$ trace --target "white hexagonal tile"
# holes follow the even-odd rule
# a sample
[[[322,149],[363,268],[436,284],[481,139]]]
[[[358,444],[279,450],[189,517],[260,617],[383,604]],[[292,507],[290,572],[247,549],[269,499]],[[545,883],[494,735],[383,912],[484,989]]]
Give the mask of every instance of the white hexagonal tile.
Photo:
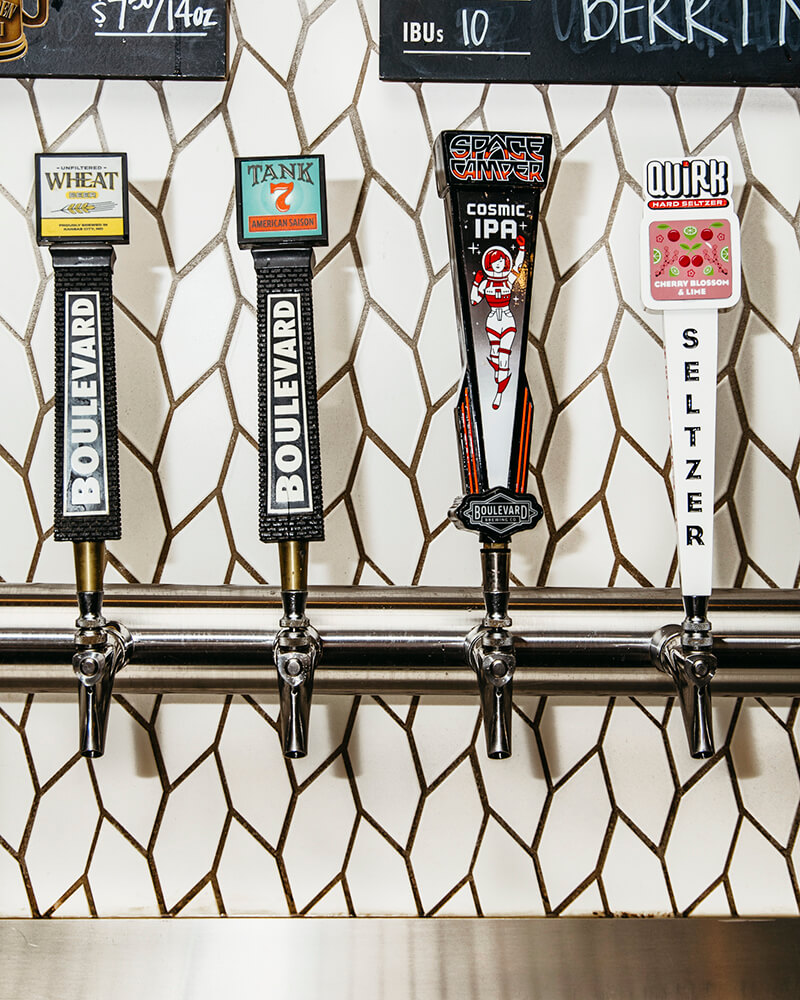
[[[14,141],[4,142],[0,151],[0,174],[3,186],[22,206],[27,206],[33,190],[34,175],[32,167],[34,154],[42,152],[42,148],[30,97],[19,80],[5,79],[0,82],[0,102],[4,110],[4,123],[9,135],[14,135]]]
[[[449,265],[450,259],[448,246],[445,213],[442,201],[438,195],[432,169],[429,174],[421,209],[419,216],[433,272],[437,274],[444,268]]]
[[[548,697],[540,723],[540,730],[546,759],[552,781],[557,782],[597,745],[607,709],[607,701],[602,699],[582,699],[578,702],[571,698]]]
[[[474,869],[474,879],[484,917],[544,915],[544,907],[536,875],[533,859],[520,846],[494,819],[490,818],[483,836]]]
[[[602,86],[568,85],[549,85],[548,90],[548,98],[554,113],[558,135],[562,147],[569,145],[595,118],[603,112],[607,104],[610,88]]]
[[[166,694],[162,699],[156,719],[155,730],[169,783],[173,783],[209,749],[216,740],[224,701],[220,696],[208,697],[191,694]]]
[[[231,388],[238,422],[254,439],[258,440],[258,389],[257,366],[257,338],[256,317],[250,309],[244,307],[240,312],[225,360],[225,365]]]
[[[433,285],[418,342],[418,348],[425,381],[432,401],[440,399],[444,394],[453,390],[461,379],[463,368],[460,357],[459,340],[456,322],[452,283],[450,274],[446,274]]]
[[[308,141],[312,142],[326,128],[353,102],[366,50],[366,40],[357,0],[340,0],[324,10],[309,27],[294,82],[294,89],[300,115]],[[330,45],[335,37],[336,45]]]
[[[650,326],[656,328],[660,336],[661,320],[657,313],[645,311],[641,297],[641,278],[639,236],[643,207],[643,203],[630,184],[626,183],[623,187],[611,227],[609,244],[613,257],[616,274],[625,303]]]
[[[468,873],[483,815],[482,809],[470,763],[467,759],[426,799],[411,853],[411,860],[423,908],[427,913]]]
[[[684,152],[681,138],[667,93],[660,87],[639,87],[630,86],[620,88],[613,106],[613,117],[626,169],[637,183],[641,183],[646,163],[655,156],[681,157]]]
[[[374,701],[366,700],[359,707],[356,726],[349,748],[362,807],[380,826],[402,846],[407,842],[421,792],[406,732]]]
[[[736,87],[684,87],[677,88],[676,96],[681,119],[689,150],[695,150],[703,139],[718,127],[727,118],[732,114],[739,92]]]
[[[155,343],[143,333],[122,311],[118,310],[115,316],[115,345],[116,355],[118,415],[120,431],[143,453],[148,460],[152,460],[155,455],[169,408],[169,403]]]
[[[718,383],[717,394],[716,439],[715,454],[715,497],[718,501],[728,490],[735,467],[741,441],[742,427],[730,379],[726,377]]]
[[[5,461],[0,460],[0,494],[3,498],[4,517],[0,526],[0,577],[6,582],[24,582],[27,578],[37,543],[37,534],[31,513],[22,479],[10,467]]]
[[[680,784],[684,785],[694,774],[707,765],[707,760],[690,758],[683,717],[677,699],[673,705],[668,722],[667,729],[670,745]],[[712,727],[717,746],[721,745],[727,737],[736,703],[732,698],[714,698],[712,689]],[[670,616],[672,621],[680,622],[683,614],[682,608],[676,606],[674,616]],[[711,604],[710,618],[713,626],[713,603]]]
[[[800,384],[792,352],[783,340],[768,329],[754,314],[750,319],[736,364],[737,377],[750,427],[787,467],[791,465],[797,445],[797,430],[794,420],[786,420],[786,414],[800,414]]]
[[[4,295],[0,307],[0,317],[20,338],[25,336],[36,296],[39,289],[40,279],[36,253],[31,245],[28,220],[13,208],[5,197],[0,196],[0,230],[3,234],[4,245],[14,249],[12,253],[2,253],[3,288],[15,290],[13,295]]]
[[[156,218],[141,203],[133,193],[129,200],[132,239],[130,245],[118,248],[118,258],[114,273],[114,295],[144,326],[153,335],[157,334],[172,283],[172,275]]]
[[[430,149],[416,95],[408,83],[384,82],[379,79],[377,55],[372,55],[357,105],[373,169],[385,179],[412,208],[416,207],[431,156]],[[394,124],[392,128],[385,127],[388,120]]]
[[[81,117],[93,103],[101,84],[94,80],[40,78],[34,82],[34,94],[38,107],[46,143],[51,146],[67,128]]]
[[[358,916],[392,916],[403,915],[416,916],[417,910],[405,861],[385,839],[366,821],[361,821],[347,866],[347,881],[354,907]],[[375,877],[375,872],[380,872],[380,878]]]
[[[349,697],[316,695],[313,700],[308,751],[307,757],[291,761],[291,766],[298,784],[303,784],[312,776],[329,757],[341,748],[353,706],[353,699]],[[348,775],[339,754],[330,766],[331,777],[344,778]],[[272,714],[277,718],[277,704]],[[269,709],[260,699],[263,708]],[[313,605],[308,612],[313,615]]]
[[[614,151],[606,123],[600,123],[560,161],[548,208],[551,237],[559,269],[563,273],[590,249],[603,235],[609,222],[609,216],[619,177]]]
[[[104,809],[137,840],[142,847],[147,848],[162,797],[162,784],[148,732],[123,708],[115,700],[110,711],[105,754],[92,763]]]
[[[220,751],[233,807],[251,826],[273,846],[277,845],[292,794],[291,784],[281,755],[279,735],[250,704],[236,696],[230,706],[220,744]]]
[[[300,152],[300,144],[287,91],[248,51],[244,50],[238,65],[228,98],[227,107],[236,144],[238,156],[293,155]],[[264,106],[270,108],[270,124],[269,137],[265,137],[263,119],[253,112],[253,94],[258,94]],[[233,182],[232,162],[229,186]],[[267,25],[271,19],[262,18]]]
[[[512,756],[504,761],[493,760],[480,753],[479,761],[489,804],[515,831],[526,843],[532,843],[547,793],[547,786],[538,747],[533,730],[520,717],[514,716],[512,731]]]
[[[438,525],[447,517],[447,513],[455,498],[462,493],[457,440],[453,410],[451,403],[447,403],[432,416],[426,435],[423,454],[417,469],[417,481],[428,521],[430,526]]]
[[[660,464],[665,463],[669,447],[669,423],[663,347],[626,312],[621,322],[609,362],[608,368],[619,415],[623,428],[628,431],[654,460]]]
[[[283,857],[296,908],[301,911],[342,870],[356,815],[355,807],[346,774],[340,774],[337,769],[329,767],[299,795],[292,817],[287,840],[283,850]],[[325,823],[320,823],[319,816],[325,816]]]
[[[541,92],[532,85],[493,83],[484,101],[484,112],[487,128],[491,130],[534,132],[550,132],[549,121]]]
[[[618,543],[622,554],[634,564],[653,586],[664,586],[675,549],[675,524],[664,482],[657,472],[641,458],[627,442],[622,440],[619,445],[606,494]]]
[[[320,439],[323,480],[323,492],[326,505],[331,503],[344,491],[350,476],[355,453],[362,434],[362,428],[350,377],[344,376],[319,400]]]
[[[579,586],[604,587],[608,585],[615,558],[602,508],[598,502],[558,543],[547,574],[547,585],[553,587],[572,587]]]
[[[217,877],[227,916],[288,916],[288,906],[276,860],[234,819],[229,828],[217,872]]]
[[[476,682],[475,698],[468,697],[448,698],[445,711],[439,699],[430,697],[421,699],[414,718],[413,732],[426,783],[431,784],[471,745],[479,715],[479,702]]]
[[[595,756],[555,793],[538,851],[538,855],[551,908],[557,907],[597,866],[601,846],[605,837],[610,811],[610,804],[598,757]]]
[[[730,165],[730,180],[732,184],[734,206],[739,209],[746,184],[748,180],[738,142],[736,132],[732,124],[724,128],[721,133],[706,146],[702,149],[702,156],[709,157],[727,158]]]
[[[410,485],[407,479],[376,445],[367,440],[363,451],[351,494],[367,556],[373,559],[395,585],[411,583],[422,548],[423,536]],[[395,538],[403,538],[403,547],[395,545]],[[394,526],[391,533],[386,531],[386,524]]]
[[[224,581],[231,557],[228,539],[218,501],[212,499],[171,541],[164,566],[160,576],[160,583],[184,584],[198,586],[214,586]]]
[[[790,92],[780,88],[745,88],[743,101],[739,111],[739,118],[753,174],[764,186],[792,215],[796,213],[800,199],[800,179],[796,170],[791,166],[791,157],[786,155],[775,155],[775,137],[780,136],[781,147],[785,150],[798,148],[800,144],[800,110]]]
[[[282,77],[287,77],[294,56],[302,21],[297,5],[293,2],[276,5],[269,13],[269,17],[264,16],[263,8],[259,4],[247,3],[239,3],[236,10],[243,37],[251,47]]]
[[[0,899],[2,899],[2,914],[3,918],[22,917],[28,917],[32,915],[24,882],[18,862],[2,848],[0,848]]]
[[[796,531],[798,517],[797,506],[788,480],[752,443],[747,449],[735,495],[735,502],[748,554],[778,587],[793,587],[800,559],[800,538]]]
[[[314,276],[313,289],[315,324],[315,343],[318,379],[318,384],[323,385],[349,361],[356,333],[361,323],[364,306],[364,293],[350,245],[346,247],[325,264]]]
[[[177,524],[217,486],[223,459],[227,452],[232,430],[227,400],[219,373],[214,373],[204,382],[175,410],[158,467],[172,523]],[[253,497],[254,511],[257,502],[255,493]]]
[[[559,402],[573,391],[602,363],[618,304],[606,252],[602,249],[577,271],[561,288],[546,339],[546,352]]]
[[[748,821],[744,820],[738,836],[729,871],[730,886],[739,917],[780,916],[797,916],[798,907],[786,860],[775,849]]]
[[[176,140],[180,142],[205,118],[217,108],[224,95],[226,83],[217,81],[192,81],[190,87],[185,80],[164,80],[162,86],[167,105],[169,117],[172,124]]]
[[[542,472],[547,488],[551,511],[557,528],[575,514],[601,487],[615,434],[615,428],[603,379],[596,377],[559,415]]]
[[[660,861],[623,821],[618,821],[603,866],[602,879],[609,907],[615,915],[625,916],[650,915],[672,915],[672,907]]]
[[[655,844],[659,845],[675,791],[661,731],[640,709],[629,701],[617,699],[603,742],[604,755],[609,769],[614,797],[617,805]]]
[[[676,819],[670,834],[665,857],[678,910],[683,911],[714,881],[721,875],[729,852],[738,812],[725,761],[721,761],[684,795],[679,805]]]
[[[153,577],[166,533],[152,475],[127,447],[120,443],[119,450],[122,516],[123,532],[121,540],[110,541],[107,546],[110,553],[121,561],[138,582],[150,582]]]
[[[159,915],[158,903],[146,858],[110,823],[103,822],[89,869],[89,880],[98,917],[155,917]]]
[[[172,147],[156,88],[150,82],[125,80],[108,80],[104,82],[98,105],[98,109],[109,150],[121,149],[128,153],[128,179],[153,205],[157,205],[169,167],[172,154]]]
[[[0,799],[4,804],[0,819],[0,835],[14,850],[18,849],[25,829],[33,800],[34,790],[20,734],[4,720],[0,718]],[[0,905],[0,912],[5,912]]]
[[[363,212],[357,229],[357,238],[369,291],[377,302],[399,325],[409,336],[414,333],[427,285],[427,274],[414,222],[375,181],[369,184]]]
[[[237,552],[268,582],[279,585],[280,577],[277,545],[261,543],[259,535],[258,500],[258,452],[243,436],[239,435],[237,439],[222,490],[225,504]]]
[[[474,537],[468,532],[459,530],[449,521],[442,532],[438,534],[428,547],[419,581],[420,586],[435,586],[459,585],[464,581],[471,581],[476,587],[480,581],[479,548]]]
[[[21,341],[0,323],[0,355],[3,361],[0,371],[0,438],[3,446],[20,465],[24,464],[33,426],[39,410],[38,402],[25,349]]]
[[[800,798],[800,786],[790,736],[768,711],[748,698],[743,703],[731,744],[735,770],[744,806],[767,831],[781,844],[787,844]]]
[[[326,536],[325,541],[312,545],[309,570],[309,583],[312,587],[319,586],[345,586],[353,584],[359,560],[358,550],[346,504],[342,500],[335,508],[327,513],[325,519],[325,530]]]
[[[222,247],[218,247],[180,280],[175,293],[161,340],[161,345],[169,376],[173,395],[178,398],[199,378],[217,362],[227,335],[235,302],[225,253]]]
[[[793,341],[800,318],[800,302],[797,297],[783,294],[783,290],[791,286],[800,264],[800,250],[793,227],[781,217],[757,191],[752,190],[742,226],[742,251],[743,273],[753,306],[760,310],[786,340]]]
[[[325,156],[325,166],[329,235],[329,246],[335,246],[349,236],[356,207],[360,196],[364,178],[364,168],[358,144],[353,128],[353,122],[347,117],[314,148],[313,152]],[[317,252],[322,257],[326,252],[323,248]]]
[[[25,856],[30,880],[39,910],[43,912],[49,908],[84,874],[99,816],[97,805],[86,762],[81,759],[41,797]],[[63,848],[68,843],[69,851]]]
[[[199,882],[207,876],[215,858],[227,811],[216,762],[210,757],[170,794],[153,850],[153,856],[166,906],[171,909]]]
[[[222,115],[217,115],[177,156],[174,163],[169,189],[163,209],[163,217],[176,269],[180,270],[207,244],[218,234],[225,220],[232,193],[232,151]],[[197,193],[197,179],[200,175],[203,179],[203,194],[202,211],[198,210]]]
[[[480,111],[484,87],[484,83],[461,83],[456,86],[433,82],[422,83],[421,89],[431,128],[432,135],[436,137],[441,131],[468,127],[482,128],[480,124],[475,121]]]

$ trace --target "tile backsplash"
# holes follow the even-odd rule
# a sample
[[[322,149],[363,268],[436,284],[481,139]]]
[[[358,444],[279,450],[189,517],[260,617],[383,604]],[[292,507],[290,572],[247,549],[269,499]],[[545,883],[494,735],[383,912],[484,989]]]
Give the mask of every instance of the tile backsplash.
[[[653,155],[723,155],[732,161],[745,262],[742,304],[720,316],[715,586],[796,588],[800,570],[798,325],[799,91],[779,88],[690,88],[381,83],[377,74],[378,0],[287,0],[279,4],[232,1],[228,82],[0,81],[6,140],[0,150],[0,578],[6,583],[72,582],[72,550],[52,538],[53,390],[53,296],[51,259],[33,240],[33,156],[40,151],[127,150],[131,185],[131,246],[119,248],[115,274],[123,539],[110,544],[109,583],[277,584],[277,550],[257,540],[255,280],[250,254],[237,248],[233,212],[233,156],[310,151],[326,156],[331,242],[317,252],[314,286],[327,541],[311,547],[311,584],[478,585],[477,541],[447,525],[446,510],[460,488],[452,411],[460,368],[443,212],[432,178],[431,141],[446,127],[541,129],[554,135],[554,162],[540,221],[527,369],[535,404],[531,486],[546,510],[546,523],[514,542],[514,582],[529,586],[669,586],[677,582],[661,319],[643,308],[637,287],[642,164]],[[274,703],[246,698],[120,697],[113,707],[107,756],[90,764],[75,756],[75,706],[70,698],[0,696],[0,916],[260,913],[489,914],[598,913],[797,914],[800,897],[795,867],[800,791],[796,702],[715,700],[719,753],[702,764],[687,757],[679,711],[666,701],[520,699],[515,719],[515,756],[503,763],[486,760],[475,700],[317,698],[309,759],[286,763],[279,754]]]

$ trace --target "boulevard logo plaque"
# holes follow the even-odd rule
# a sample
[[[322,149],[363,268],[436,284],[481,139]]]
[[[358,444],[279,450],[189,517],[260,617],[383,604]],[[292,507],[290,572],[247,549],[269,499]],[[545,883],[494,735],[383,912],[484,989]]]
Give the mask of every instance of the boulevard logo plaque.
[[[313,505],[306,399],[303,382],[304,373],[303,328],[300,294],[295,293],[267,294],[266,348],[270,363],[271,380],[267,387],[267,424],[265,437],[269,483],[267,510],[268,515],[312,513]]]
[[[87,153],[83,154],[38,154],[36,160],[37,237],[40,244],[99,241],[105,243],[128,243],[127,156],[122,154]]]
[[[450,516],[457,526],[484,534],[500,542],[516,532],[534,527],[543,515],[543,510],[536,499],[530,494],[516,494],[499,487],[480,494],[469,494],[464,497],[451,509]]]
[[[96,291],[66,291],[65,296],[65,351],[68,377],[65,394],[64,428],[63,511],[65,516],[105,515],[109,513],[105,416],[103,408],[104,392],[100,294]]]

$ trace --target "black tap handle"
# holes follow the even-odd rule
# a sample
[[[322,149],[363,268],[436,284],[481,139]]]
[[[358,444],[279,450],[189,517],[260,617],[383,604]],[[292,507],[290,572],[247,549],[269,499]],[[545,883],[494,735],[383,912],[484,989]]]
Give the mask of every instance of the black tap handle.
[[[116,384],[112,290],[113,249],[109,247],[87,248],[52,246],[55,281],[55,540],[78,542],[120,539],[121,533]]]
[[[324,536],[322,489],[311,288],[311,249],[276,250],[252,249],[257,278],[258,310],[259,458],[260,487],[259,491],[260,537],[262,541],[322,540]]]
[[[534,404],[525,373],[525,364],[540,193],[547,179],[552,137],[546,134],[445,132],[436,139],[434,151],[438,192],[445,200],[451,262],[456,294],[456,310],[465,367],[455,412],[464,495],[449,512],[457,526],[480,532],[485,538],[500,542],[518,531],[533,527],[544,514],[536,498],[526,492]]]

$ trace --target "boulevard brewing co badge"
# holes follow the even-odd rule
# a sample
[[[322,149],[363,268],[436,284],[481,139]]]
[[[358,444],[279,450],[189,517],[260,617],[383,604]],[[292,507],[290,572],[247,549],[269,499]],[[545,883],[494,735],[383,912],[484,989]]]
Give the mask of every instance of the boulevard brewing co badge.
[[[83,154],[37,154],[36,159],[36,199],[37,241],[41,244],[68,243],[127,243],[129,239],[127,173],[127,156],[123,153],[87,153]]]
[[[262,245],[303,246],[307,247],[327,245],[327,218],[324,176],[324,160],[322,156],[299,156],[295,157],[236,158],[237,231],[239,245],[244,248]]]

